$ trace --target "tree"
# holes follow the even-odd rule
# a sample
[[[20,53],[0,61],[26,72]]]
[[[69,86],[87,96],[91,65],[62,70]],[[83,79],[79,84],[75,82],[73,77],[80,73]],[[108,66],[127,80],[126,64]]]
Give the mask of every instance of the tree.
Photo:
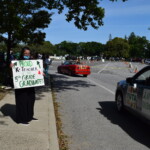
[[[6,50],[6,46],[4,42],[1,42],[0,45],[0,52],[5,52]]]
[[[80,53],[81,55],[90,56],[97,56],[95,55],[100,56],[103,52],[104,48],[103,44],[96,42],[81,42],[80,44],[79,42],[80,48]]]
[[[67,54],[72,55],[77,55],[77,43],[76,43],[65,41],[62,42],[56,45],[56,54],[59,55],[63,55]]]
[[[75,26],[80,29],[87,30],[87,26],[91,26],[96,29],[101,26],[103,25],[104,9],[101,7],[99,7],[99,0],[85,0],[87,1],[81,0],[28,0],[1,0],[0,3],[0,42],[3,41],[6,43],[7,47],[7,61],[9,60],[10,54],[10,49],[20,42],[29,43],[36,43],[43,42],[43,41],[45,37],[45,33],[42,32],[42,29],[47,28],[49,23],[51,22],[51,17],[53,13],[49,10],[57,9],[59,14],[63,12],[64,8],[68,10],[66,14],[65,13],[66,19],[66,21],[71,22],[69,21],[74,21]],[[117,1],[115,0],[109,0],[112,1]],[[125,1],[127,0],[123,0],[121,1]]]
[[[16,45],[17,43],[22,42],[28,43],[41,42],[45,38],[45,34],[41,30],[47,27],[51,20],[51,18],[50,18],[52,14],[47,12],[44,8],[42,10],[43,4],[42,0],[37,1],[25,0],[1,0],[0,3],[0,40],[5,42],[7,47],[7,62],[9,61],[10,55],[10,49]]]
[[[55,49],[53,45],[48,41],[43,41],[45,42],[41,42],[43,43],[41,44],[36,43],[38,44],[32,44],[28,46],[31,47],[33,54],[36,54],[37,53],[50,55],[54,54],[54,49]]]
[[[148,52],[149,54],[149,49],[148,47],[149,43],[147,39],[145,38],[147,37],[142,36],[144,37],[137,36],[133,33],[135,32],[132,32],[129,37],[128,40],[129,45],[130,43],[130,56],[133,57],[137,57],[141,58],[148,57],[146,56]]]
[[[123,57],[128,58],[129,56],[129,46],[128,42],[124,39],[120,38],[115,38],[112,40],[107,42],[106,45],[106,49],[105,54],[106,56],[117,57]]]
[[[145,58],[150,58],[150,42],[148,42],[147,48],[145,52]]]

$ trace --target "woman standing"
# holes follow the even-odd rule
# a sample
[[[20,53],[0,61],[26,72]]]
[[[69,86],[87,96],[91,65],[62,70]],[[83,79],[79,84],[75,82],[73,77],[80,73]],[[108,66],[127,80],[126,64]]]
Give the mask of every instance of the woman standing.
[[[15,89],[15,93],[16,109],[16,122],[21,124],[28,125],[31,120],[38,120],[34,118],[33,119],[34,114],[34,110],[35,96],[35,91],[34,87],[31,87],[29,88]],[[30,49],[28,47],[24,47],[21,52],[19,60],[27,60],[31,59]]]

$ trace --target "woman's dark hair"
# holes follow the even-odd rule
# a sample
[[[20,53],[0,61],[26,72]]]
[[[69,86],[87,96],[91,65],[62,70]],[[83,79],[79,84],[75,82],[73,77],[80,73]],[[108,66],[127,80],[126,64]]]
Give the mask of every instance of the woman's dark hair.
[[[27,50],[31,51],[29,47],[23,47],[21,51],[19,59],[22,60],[24,55],[24,52]]]

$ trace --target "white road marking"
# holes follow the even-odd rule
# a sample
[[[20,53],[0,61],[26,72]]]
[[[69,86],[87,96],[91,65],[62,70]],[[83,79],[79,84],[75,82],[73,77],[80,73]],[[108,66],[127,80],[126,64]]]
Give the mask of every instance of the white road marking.
[[[114,95],[115,95],[115,93],[109,89],[104,86],[99,84],[92,80],[88,78],[87,79],[91,82],[104,89]]]
[[[99,71],[98,74],[102,72],[104,69],[105,71],[105,69],[109,64],[109,63],[105,65],[104,68]]]

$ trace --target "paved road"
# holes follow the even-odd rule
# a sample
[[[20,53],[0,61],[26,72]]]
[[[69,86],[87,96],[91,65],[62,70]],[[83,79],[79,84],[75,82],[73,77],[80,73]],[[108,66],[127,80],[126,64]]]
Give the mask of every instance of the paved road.
[[[92,74],[86,78],[78,76],[73,77],[65,75],[58,74],[56,69],[60,62],[54,62],[50,68],[50,72],[54,79],[57,100],[60,104],[60,112],[62,117],[63,125],[64,130],[65,134],[69,136],[69,144],[70,150],[148,150],[150,147],[150,141],[149,139],[150,131],[148,126],[141,122],[133,116],[127,113],[121,115],[117,113],[114,100],[115,89],[116,87],[117,81],[125,79],[125,78],[133,75],[134,69],[130,69],[126,63],[120,62],[110,62],[100,63],[102,62],[87,63],[91,66]],[[137,63],[132,65],[139,69],[143,68],[145,65]]]

